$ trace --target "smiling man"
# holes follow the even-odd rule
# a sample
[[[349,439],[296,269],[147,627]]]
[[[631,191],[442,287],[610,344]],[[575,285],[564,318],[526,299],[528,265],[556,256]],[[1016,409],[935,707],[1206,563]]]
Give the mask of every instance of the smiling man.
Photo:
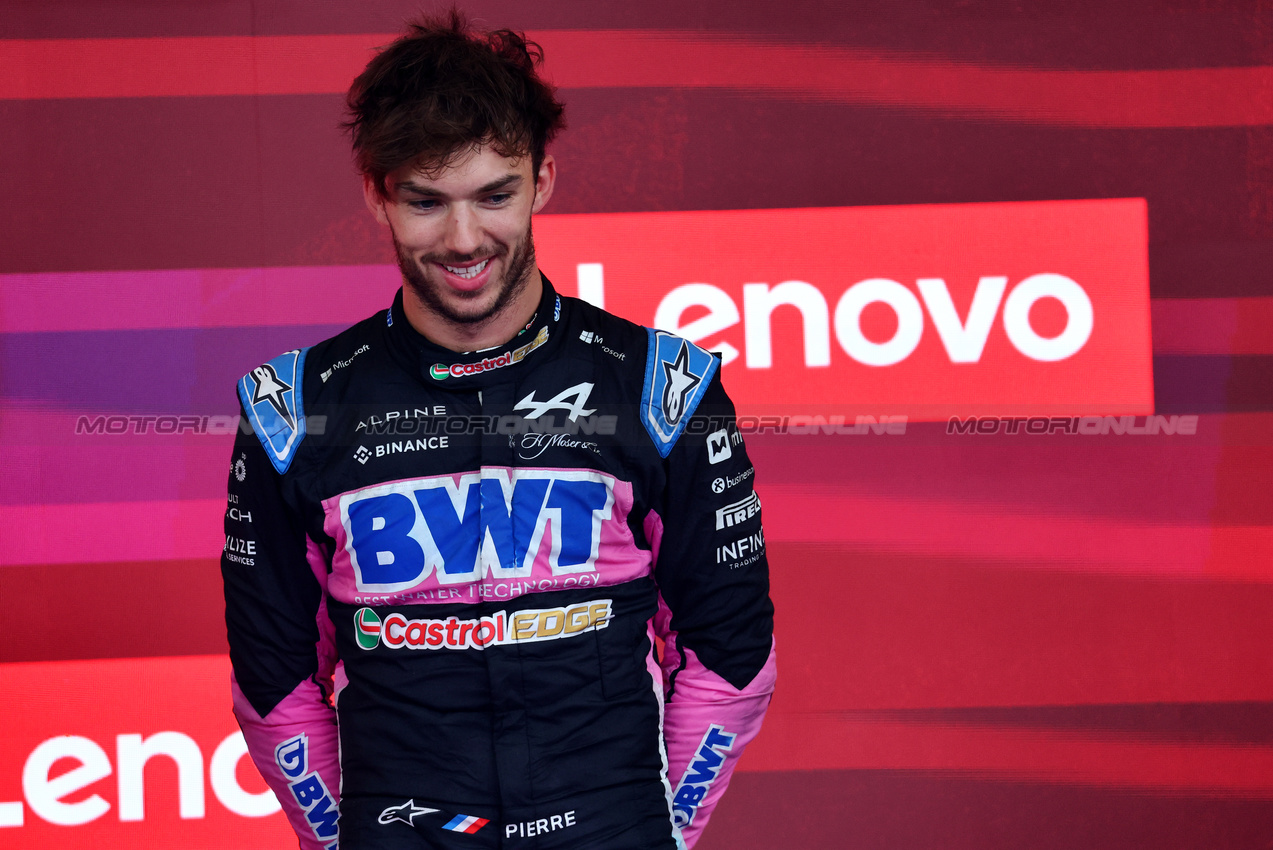
[[[389,228],[408,293],[404,306],[412,325],[430,328],[429,338],[445,347],[460,350],[481,349],[507,340],[518,330],[517,319],[531,315],[542,294],[542,279],[536,267],[530,221],[552,195],[556,162],[546,154],[536,169],[528,155],[510,159],[486,143],[465,151],[445,168],[422,171],[418,164],[403,166],[381,179],[366,177],[364,187],[366,202],[378,220]]]
[[[767,566],[754,475],[713,355],[680,338],[637,326],[556,291],[536,266],[531,221],[552,196],[557,166],[545,147],[562,125],[562,107],[535,72],[539,49],[513,32],[474,33],[457,14],[421,22],[375,57],[351,88],[349,127],[369,209],[390,235],[405,284],[389,307],[335,337],[252,368],[237,385],[244,418],[232,458],[223,560],[235,711],[254,761],[277,795],[304,848],[592,848],[639,850],[692,847],[764,716],[775,678]]]

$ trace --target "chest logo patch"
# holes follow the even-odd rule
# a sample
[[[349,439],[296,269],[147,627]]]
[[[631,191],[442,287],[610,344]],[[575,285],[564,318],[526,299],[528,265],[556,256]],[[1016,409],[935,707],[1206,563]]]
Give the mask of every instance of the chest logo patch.
[[[285,472],[306,432],[306,424],[300,390],[307,348],[288,352],[254,369],[239,381],[238,392],[247,418],[275,468],[281,473]]]
[[[645,379],[641,404],[641,421],[663,457],[668,455],[696,409],[718,367],[718,362],[712,354],[686,340],[663,332],[650,329]]]
[[[441,585],[467,584],[492,576],[498,579],[530,577],[537,561],[545,561],[554,576],[595,572],[603,524],[613,517],[615,479],[597,471],[488,468],[482,472],[392,482],[341,496],[338,503],[345,550],[349,556],[358,592],[391,593],[412,588],[432,576]]]
[[[580,416],[587,417],[595,413],[596,409],[584,409],[594,385],[589,382],[582,382],[564,390],[549,400],[541,402],[536,400],[533,391],[512,408],[518,411],[525,411],[524,416],[528,419],[537,419],[554,410],[565,410],[570,421],[577,421]]]

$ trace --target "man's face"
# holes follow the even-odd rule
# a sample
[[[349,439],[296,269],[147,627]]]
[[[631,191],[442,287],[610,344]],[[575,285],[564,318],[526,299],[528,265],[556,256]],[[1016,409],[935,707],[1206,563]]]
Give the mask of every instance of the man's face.
[[[439,172],[429,174],[407,167],[386,175],[387,197],[381,197],[369,183],[365,188],[368,205],[379,220],[390,228],[403,278],[426,312],[454,326],[474,326],[498,317],[513,306],[520,307],[536,269],[530,216],[542,208],[552,190],[556,164],[547,156],[536,175],[532,173],[530,156],[517,159],[506,158],[484,145],[469,152]]]

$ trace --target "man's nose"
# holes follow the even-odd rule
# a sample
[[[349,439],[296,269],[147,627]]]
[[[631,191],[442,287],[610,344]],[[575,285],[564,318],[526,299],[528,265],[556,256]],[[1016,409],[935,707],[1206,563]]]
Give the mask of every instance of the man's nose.
[[[465,204],[456,204],[451,208],[447,224],[445,248],[454,255],[472,255],[481,247],[482,237],[480,225],[475,211]]]

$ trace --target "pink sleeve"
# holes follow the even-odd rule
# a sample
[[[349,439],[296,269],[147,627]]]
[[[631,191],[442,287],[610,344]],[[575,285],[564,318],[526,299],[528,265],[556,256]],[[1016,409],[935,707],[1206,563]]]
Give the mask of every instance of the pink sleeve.
[[[319,850],[336,847],[339,792],[339,748],[335,712],[313,679],[305,679],[264,717],[260,717],[243,694],[237,682],[232,680],[234,710],[255,765],[277,797],[300,841],[301,850]]]
[[[654,630],[665,640],[661,663],[667,696],[663,724],[672,797],[673,822],[680,828],[686,847],[691,849],[707,823],[718,800],[723,795],[739,757],[759,731],[773,691],[776,677],[776,663],[773,644],[764,666],[741,692],[701,663],[692,649],[681,649],[670,626],[670,611],[661,603]]]

